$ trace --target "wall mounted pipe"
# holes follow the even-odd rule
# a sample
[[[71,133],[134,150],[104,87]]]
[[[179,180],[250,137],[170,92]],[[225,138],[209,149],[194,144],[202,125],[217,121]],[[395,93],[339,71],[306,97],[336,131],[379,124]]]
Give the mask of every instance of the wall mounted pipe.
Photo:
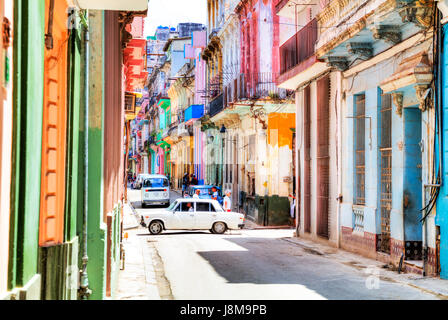
[[[84,191],[84,200],[83,223],[83,243],[82,267],[80,283],[80,296],[82,300],[87,300],[91,292],[89,285],[87,269],[88,257],[88,224],[88,188],[89,184],[88,173],[88,155],[89,141],[88,137],[89,125],[89,74],[90,36],[87,24],[83,23],[85,34],[84,40],[85,48],[84,81],[85,88],[84,89],[85,99],[84,122],[85,120],[84,129],[84,147],[85,151],[84,158],[84,176],[85,180]],[[84,23],[86,19],[82,19]]]

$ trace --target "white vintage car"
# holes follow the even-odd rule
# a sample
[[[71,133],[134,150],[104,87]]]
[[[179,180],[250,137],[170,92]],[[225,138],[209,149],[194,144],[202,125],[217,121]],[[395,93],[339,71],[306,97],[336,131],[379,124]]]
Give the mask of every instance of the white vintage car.
[[[209,199],[185,198],[176,199],[168,208],[143,213],[141,217],[141,224],[148,227],[150,233],[154,235],[160,234],[164,230],[209,230],[213,233],[218,234],[222,234],[228,229],[243,229],[245,220],[244,215],[236,212],[225,212],[218,201]]]

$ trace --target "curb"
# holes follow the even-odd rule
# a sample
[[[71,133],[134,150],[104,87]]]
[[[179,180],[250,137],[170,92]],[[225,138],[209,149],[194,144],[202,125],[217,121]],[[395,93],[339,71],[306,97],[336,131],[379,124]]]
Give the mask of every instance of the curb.
[[[311,246],[307,245],[303,243],[298,242],[288,238],[279,238],[282,240],[299,246],[307,250],[312,252],[313,253],[324,256],[326,254],[318,250]]]
[[[255,230],[272,229],[292,229],[291,226],[256,226],[258,227],[251,228],[249,229]]]
[[[139,225],[138,220],[138,214],[135,209],[129,201],[127,204],[131,209],[132,213],[134,217],[135,220],[136,218],[135,224],[132,224],[127,226],[123,226],[123,230],[138,229]]]
[[[388,275],[384,276],[382,276],[383,279],[392,282],[404,285],[418,289],[426,293],[432,294],[440,299],[444,300],[448,300],[448,295],[422,287],[410,282],[402,280],[403,279],[396,279]],[[296,245],[305,249],[311,253],[313,253],[321,256],[325,256],[331,259],[327,254],[321,251],[316,249],[312,246],[305,244],[293,239],[287,238],[279,238],[282,240]],[[341,263],[341,261],[337,261],[335,262]]]

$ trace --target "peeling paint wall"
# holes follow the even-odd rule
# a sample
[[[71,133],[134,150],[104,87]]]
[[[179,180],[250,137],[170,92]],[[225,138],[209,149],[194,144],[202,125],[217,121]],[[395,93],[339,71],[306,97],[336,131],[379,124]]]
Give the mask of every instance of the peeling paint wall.
[[[293,130],[295,127],[295,113],[273,113],[269,115],[268,144],[268,150],[266,160],[268,164],[269,171],[268,176],[269,195],[276,195],[286,197],[292,193],[292,180],[293,176],[292,167],[292,146]]]
[[[393,101],[391,114],[392,120],[391,138],[392,144],[392,181],[391,185],[392,197],[390,216],[391,257],[395,260],[399,259],[405,248],[405,243],[422,243],[422,226],[420,222],[422,203],[422,183],[429,183],[430,177],[433,148],[433,111],[421,112],[418,108],[418,101],[412,89],[402,89],[403,95],[403,110],[401,116],[397,114],[397,105]],[[404,59],[423,50],[427,50],[430,42],[426,41],[416,46],[403,50],[395,56],[370,66],[366,69],[344,80],[343,85],[346,95],[345,102],[346,106],[343,110],[342,180],[343,198],[341,205],[341,227],[346,228],[353,228],[355,222],[352,206],[355,189],[353,148],[354,120],[346,117],[353,116],[354,108],[353,96],[359,93],[364,93],[366,98],[366,115],[371,121],[366,121],[365,128],[366,139],[365,144],[365,181],[366,189],[365,193],[366,204],[364,210],[364,233],[360,237],[369,238],[370,248],[364,248],[365,253],[375,254],[376,248],[375,237],[381,238],[381,175],[380,136],[381,128],[379,107],[383,98],[379,86],[382,81],[394,73]],[[433,216],[429,218],[428,246],[435,248],[435,232]]]

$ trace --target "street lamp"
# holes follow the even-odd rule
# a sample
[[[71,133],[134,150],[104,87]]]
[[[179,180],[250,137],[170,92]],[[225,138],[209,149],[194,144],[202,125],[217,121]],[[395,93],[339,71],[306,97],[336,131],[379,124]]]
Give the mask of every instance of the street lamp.
[[[220,130],[220,133],[225,134],[226,132],[226,127],[223,125],[225,124],[223,124]]]

